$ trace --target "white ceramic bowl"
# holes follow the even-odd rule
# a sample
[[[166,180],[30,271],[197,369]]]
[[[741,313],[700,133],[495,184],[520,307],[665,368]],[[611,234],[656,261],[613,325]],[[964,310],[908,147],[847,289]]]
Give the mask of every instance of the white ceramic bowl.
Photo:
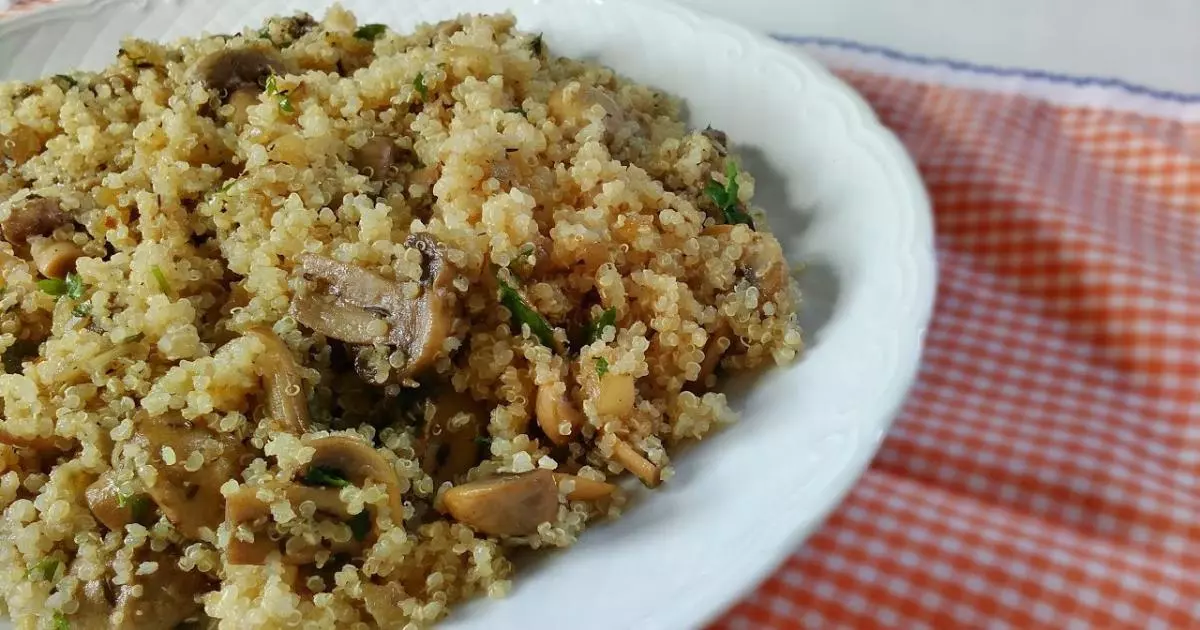
[[[676,476],[659,491],[639,497],[623,519],[590,529],[575,548],[550,554],[518,576],[507,600],[474,602],[454,615],[448,625],[459,628],[684,628],[702,625],[756,585],[821,522],[865,469],[915,375],[936,284],[930,208],[918,175],[903,149],[856,94],[804,55],[737,27],[654,0],[344,0],[363,22],[382,22],[399,29],[465,12],[514,11],[522,30],[543,32],[553,54],[596,59],[627,76],[685,97],[691,124],[724,129],[758,182],[758,198],[792,261],[807,264],[799,279],[806,296],[803,316],[809,348],[801,363],[764,374],[732,397],[744,420],[679,457]],[[123,35],[162,40],[259,24],[264,17],[305,9],[319,15],[331,3],[325,0],[64,0],[60,4],[0,24],[0,78],[30,78],[79,67],[96,68],[112,59]]]

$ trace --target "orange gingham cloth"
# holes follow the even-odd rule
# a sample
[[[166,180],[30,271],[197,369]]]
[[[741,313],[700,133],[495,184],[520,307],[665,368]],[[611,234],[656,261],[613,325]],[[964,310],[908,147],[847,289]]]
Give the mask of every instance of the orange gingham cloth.
[[[940,273],[939,294],[920,377],[873,465],[830,520],[756,591],[714,624],[714,628],[1175,628],[1200,626],[1200,123],[1085,105],[1061,106],[1011,91],[979,91],[843,69],[839,75],[862,93],[916,159],[934,203]],[[16,0],[18,10],[51,0]]]
[[[845,69],[838,74],[862,93],[913,154],[933,200],[940,276],[939,292],[918,381],[868,472],[828,521],[761,586],[715,624],[714,628],[1200,628],[1200,123],[1085,105],[1062,105],[1012,91],[983,91]]]

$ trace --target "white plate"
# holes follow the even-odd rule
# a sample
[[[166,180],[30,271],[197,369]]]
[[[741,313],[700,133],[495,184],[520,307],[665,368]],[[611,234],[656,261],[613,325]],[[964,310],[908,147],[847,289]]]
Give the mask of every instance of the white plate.
[[[465,12],[514,11],[523,30],[541,31],[554,54],[596,59],[625,75],[685,97],[691,124],[725,129],[759,184],[758,204],[768,209],[770,222],[792,260],[808,264],[799,279],[806,292],[803,319],[810,348],[801,363],[770,372],[733,399],[745,419],[678,458],[676,477],[616,522],[595,527],[572,550],[552,554],[518,576],[507,600],[471,603],[448,624],[458,628],[686,628],[704,624],[751,589],[804,540],[839,501],[868,464],[915,374],[936,284],[930,207],[917,173],[903,149],[857,95],[805,56],[737,27],[653,0],[438,0],[410,1],[344,0],[363,22],[382,22],[399,29]],[[67,0],[60,5],[0,25],[0,78],[30,78],[79,67],[98,68],[113,58],[122,35],[166,40],[199,33],[239,30],[268,16],[304,9],[319,15],[330,2],[293,0]]]

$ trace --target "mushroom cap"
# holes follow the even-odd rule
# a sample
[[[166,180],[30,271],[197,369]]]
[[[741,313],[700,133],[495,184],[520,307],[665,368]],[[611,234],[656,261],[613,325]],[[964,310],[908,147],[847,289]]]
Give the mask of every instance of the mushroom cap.
[[[550,470],[540,469],[532,472],[477,481],[449,488],[442,496],[443,507],[453,518],[479,532],[494,536],[521,536],[533,534],[542,523],[553,522],[557,517],[559,505],[559,491],[553,474]]]
[[[70,216],[62,210],[57,199],[42,197],[28,197],[17,205],[13,206],[9,216],[0,223],[0,231],[6,241],[15,245],[24,245],[30,237],[50,235],[57,228],[71,221]]]
[[[194,70],[207,88],[229,95],[241,89],[261,89],[264,81],[270,74],[281,74],[285,72],[285,65],[278,53],[271,49],[254,47],[226,48],[210,54],[199,61]]]
[[[387,489],[390,517],[397,522],[403,516],[403,504],[397,476],[393,466],[376,448],[360,439],[344,435],[327,435],[320,437],[311,437],[304,440],[305,445],[314,448],[315,452],[309,463],[309,467],[321,467],[339,470],[351,484],[361,487],[368,481],[384,484]]]
[[[145,469],[139,469],[148,493],[163,513],[186,538],[201,539],[200,528],[207,527],[214,531],[224,518],[225,500],[219,488],[226,482],[240,475],[250,454],[242,443],[231,436],[214,434],[177,417],[152,417],[141,414],[132,441],[145,449],[148,455],[147,467],[155,471],[152,478]],[[187,471],[185,461],[193,451],[205,454],[205,463],[197,471]],[[164,449],[169,447],[175,454],[175,463],[169,464],[163,460]]]

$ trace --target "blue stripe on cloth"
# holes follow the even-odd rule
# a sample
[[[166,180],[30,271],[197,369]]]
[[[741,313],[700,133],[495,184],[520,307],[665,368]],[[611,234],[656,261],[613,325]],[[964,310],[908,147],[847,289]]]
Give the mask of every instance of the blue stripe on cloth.
[[[1185,104],[1200,104],[1200,95],[1156,89],[1109,77],[1080,76],[1030,69],[994,66],[969,62],[948,58],[927,56],[902,52],[891,48],[861,43],[836,37],[783,35],[773,34],[774,39],[791,44],[807,44],[838,48],[876,55],[899,61],[931,66],[943,66],[954,70],[1001,77],[1016,77],[1084,87],[1099,87],[1117,89],[1128,93],[1160,100]]]

